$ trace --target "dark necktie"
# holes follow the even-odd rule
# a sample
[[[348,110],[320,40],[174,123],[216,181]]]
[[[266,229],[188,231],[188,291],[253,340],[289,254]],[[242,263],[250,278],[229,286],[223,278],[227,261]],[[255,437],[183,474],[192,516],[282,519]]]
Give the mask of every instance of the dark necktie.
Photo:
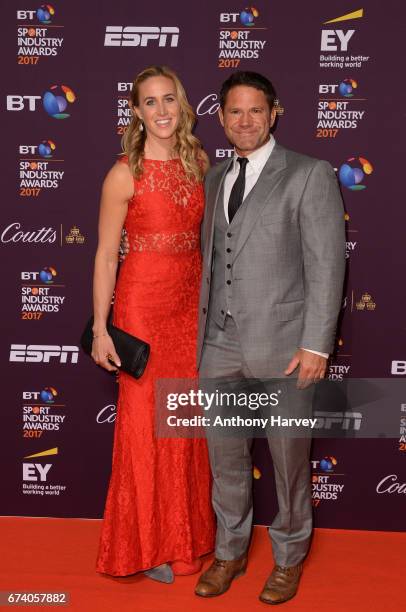
[[[237,160],[240,165],[240,170],[238,176],[233,185],[230,195],[228,204],[228,208],[229,224],[232,220],[242,203],[244,198],[245,184],[245,172],[248,159],[244,157],[238,157]]]

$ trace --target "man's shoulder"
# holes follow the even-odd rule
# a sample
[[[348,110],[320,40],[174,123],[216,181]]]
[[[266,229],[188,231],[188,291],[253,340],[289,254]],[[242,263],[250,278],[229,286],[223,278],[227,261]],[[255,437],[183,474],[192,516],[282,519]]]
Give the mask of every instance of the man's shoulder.
[[[309,172],[313,170],[317,166],[322,167],[331,168],[331,165],[328,161],[319,159],[306,154],[289,149],[279,144],[275,146],[277,146],[280,151],[284,153],[286,159],[286,163],[288,167],[300,169]]]
[[[207,173],[205,179],[206,183],[210,182],[217,177],[221,176],[231,162],[231,159],[229,158],[211,167]]]

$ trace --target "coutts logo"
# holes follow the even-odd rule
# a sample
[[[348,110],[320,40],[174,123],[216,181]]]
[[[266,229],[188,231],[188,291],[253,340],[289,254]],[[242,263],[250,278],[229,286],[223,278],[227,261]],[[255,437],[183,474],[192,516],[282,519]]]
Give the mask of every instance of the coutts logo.
[[[2,232],[0,237],[2,243],[55,243],[57,236],[56,229],[52,227],[44,227],[33,230],[22,229],[21,223],[17,222],[13,222],[7,226]]]
[[[116,405],[114,404],[109,404],[102,408],[98,413],[96,417],[96,422],[99,423],[114,423],[116,418]]]
[[[391,494],[395,493],[402,494],[406,494],[406,483],[402,483],[398,482],[398,476],[394,473],[383,478],[378,484],[375,491],[379,494]]]

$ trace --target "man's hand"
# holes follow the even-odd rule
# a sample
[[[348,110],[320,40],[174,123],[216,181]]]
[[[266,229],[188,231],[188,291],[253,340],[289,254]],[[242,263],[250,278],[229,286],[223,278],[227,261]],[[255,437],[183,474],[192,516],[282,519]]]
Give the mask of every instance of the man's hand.
[[[130,250],[129,242],[127,233],[125,229],[123,229],[122,232],[119,250],[119,259],[121,263],[124,261]]]
[[[316,382],[324,378],[327,364],[327,359],[319,355],[303,349],[298,349],[289,364],[284,373],[286,375],[290,375],[300,365],[297,386],[298,389],[304,389]]]

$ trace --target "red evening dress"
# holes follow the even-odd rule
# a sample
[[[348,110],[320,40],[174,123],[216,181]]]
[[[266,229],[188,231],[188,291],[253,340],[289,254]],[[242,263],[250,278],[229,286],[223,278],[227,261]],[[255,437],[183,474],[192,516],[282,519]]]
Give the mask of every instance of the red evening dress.
[[[96,569],[100,572],[118,576],[127,575],[176,560],[188,562],[213,550],[215,531],[214,516],[211,504],[211,477],[205,438],[157,438],[154,433],[154,383],[157,378],[196,378],[196,349],[199,289],[201,276],[200,227],[204,204],[203,183],[188,181],[180,159],[165,161],[145,159],[142,177],[134,182],[135,194],[129,203],[125,226],[128,236],[130,251],[121,267],[115,293],[114,320],[115,325],[149,342],[151,347],[150,358],[143,376],[137,380],[121,371],[119,377],[119,394],[114,439],[112,470],[106,503]]]

